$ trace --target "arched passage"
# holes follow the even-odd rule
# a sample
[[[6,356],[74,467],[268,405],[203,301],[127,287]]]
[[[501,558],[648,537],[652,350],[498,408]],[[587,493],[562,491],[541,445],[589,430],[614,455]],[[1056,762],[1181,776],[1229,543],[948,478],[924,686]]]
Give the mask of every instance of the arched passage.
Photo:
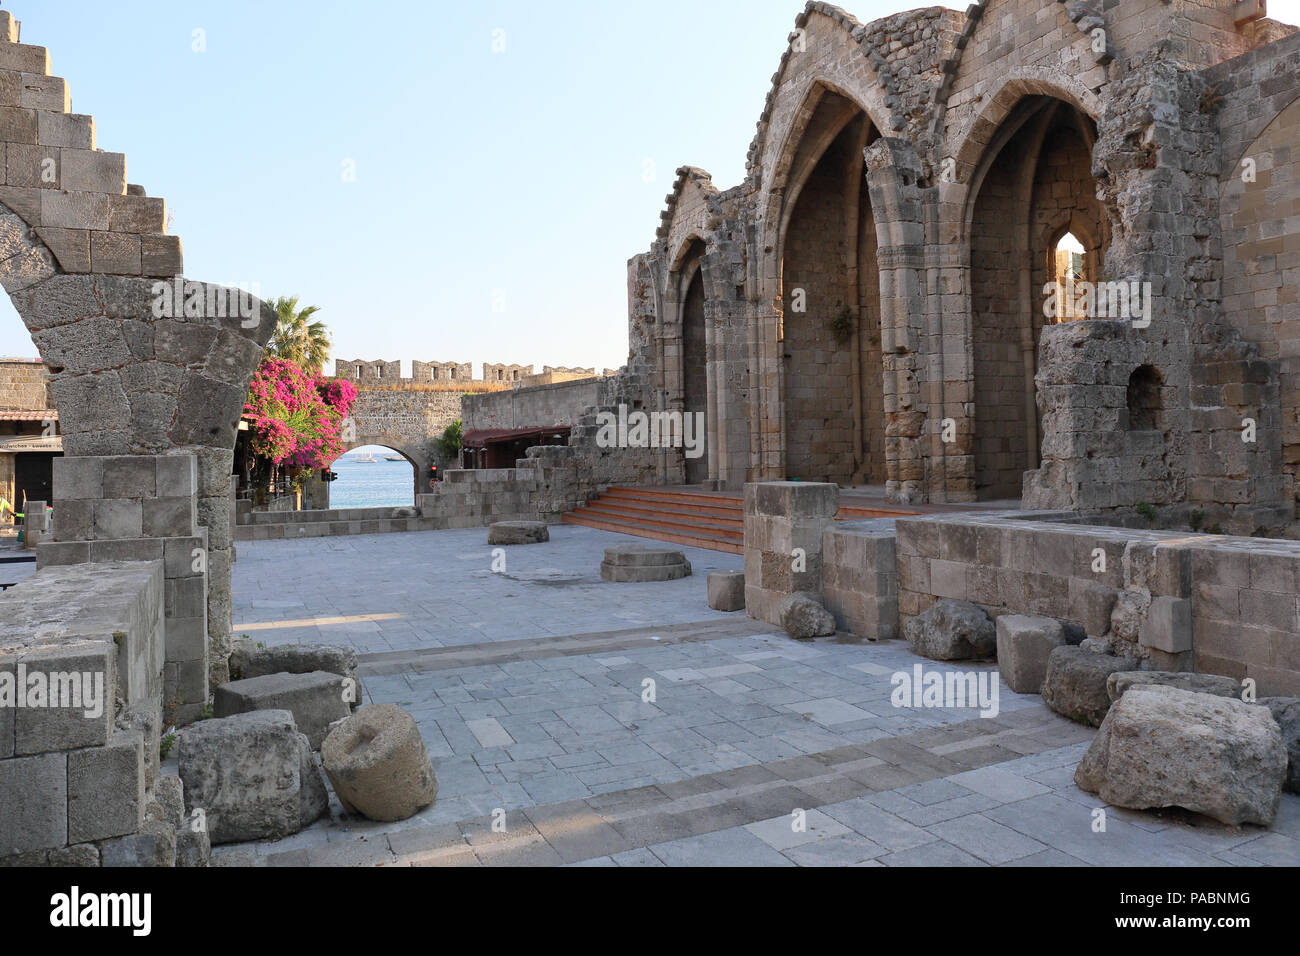
[[[1091,152],[1097,134],[1092,120],[1073,105],[1048,95],[1025,96],[1004,118],[976,170],[966,218],[969,238],[975,421],[975,492],[982,499],[1019,498],[1025,472],[1038,466],[1041,435],[1035,392],[1038,337],[1044,323],[1088,318],[1087,313],[1055,306],[1086,283],[1097,281],[1110,228],[1091,173]],[[1076,239],[1083,251],[1075,253],[1061,243],[1067,235]],[[1064,290],[1054,285],[1065,278]]]
[[[786,477],[849,484],[885,482],[883,373],[880,349],[879,273],[876,262],[876,229],[866,185],[863,149],[879,135],[865,113],[838,93],[825,92],[811,118],[791,165],[792,177],[784,212],[786,223],[781,234],[781,336]]]

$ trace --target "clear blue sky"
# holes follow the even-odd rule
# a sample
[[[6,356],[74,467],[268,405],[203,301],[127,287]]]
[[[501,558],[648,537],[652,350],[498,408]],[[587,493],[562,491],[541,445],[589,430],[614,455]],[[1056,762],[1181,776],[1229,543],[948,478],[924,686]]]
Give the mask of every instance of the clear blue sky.
[[[334,331],[336,357],[473,361],[477,377],[482,362],[620,367],[626,359],[626,260],[649,247],[677,166],[687,162],[708,169],[721,189],[739,183],[757,118],[802,0],[655,0],[649,3],[468,2],[379,0],[363,4],[317,0],[3,0],[23,24],[23,41],[50,47],[55,72],[70,82],[74,111],[96,116],[99,148],[127,154],[129,180],[168,200],[173,232],[183,238],[187,276],[208,281],[257,284],[263,296],[300,295]],[[0,295],[0,354],[33,355],[35,350],[6,298]],[[860,0],[845,7],[864,21],[908,8],[908,0]],[[1294,22],[1300,0],[1273,1],[1271,15]],[[206,53],[192,51],[196,29],[205,31]],[[494,30],[504,30],[505,53],[493,53]],[[355,161],[356,182],[343,181],[344,160]],[[504,293],[505,312],[492,311],[495,291]],[[643,181],[647,160],[655,163],[655,180]]]

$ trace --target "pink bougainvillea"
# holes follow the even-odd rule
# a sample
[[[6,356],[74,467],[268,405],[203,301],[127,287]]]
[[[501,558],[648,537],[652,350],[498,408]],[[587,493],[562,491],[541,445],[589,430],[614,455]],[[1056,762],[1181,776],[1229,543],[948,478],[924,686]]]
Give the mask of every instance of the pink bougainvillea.
[[[249,422],[252,452],[276,464],[294,468],[314,469],[326,467],[346,451],[341,438],[341,427],[357,395],[357,388],[348,381],[314,376],[293,363],[268,357],[263,360],[253,379],[244,413]]]

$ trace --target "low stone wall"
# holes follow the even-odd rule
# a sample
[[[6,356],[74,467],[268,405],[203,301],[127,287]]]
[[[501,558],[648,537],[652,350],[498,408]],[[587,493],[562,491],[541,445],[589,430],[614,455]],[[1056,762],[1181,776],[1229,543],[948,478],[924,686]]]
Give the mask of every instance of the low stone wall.
[[[438,523],[419,517],[413,508],[371,508],[277,512],[245,512],[239,515],[239,522],[235,532],[235,540],[242,541],[279,540],[437,530],[441,527]]]
[[[146,808],[158,780],[159,724],[163,693],[165,580],[163,561],[47,568],[0,595],[0,620],[5,622],[0,644],[0,864],[99,866],[102,853],[122,853],[144,824]],[[77,690],[90,689],[90,701],[81,696],[76,706],[54,707],[49,704],[70,702],[55,689],[73,687],[62,676],[74,677]],[[41,675],[49,693],[40,704],[28,690],[35,675]],[[12,692],[22,695],[21,707]]]
[[[942,598],[972,601],[996,616],[1006,612],[1039,615],[1065,620],[1141,659],[1152,669],[1189,670],[1255,680],[1260,695],[1300,696],[1300,542],[1124,529],[1036,518],[1022,513],[898,519],[896,523],[899,615],[905,620]]]

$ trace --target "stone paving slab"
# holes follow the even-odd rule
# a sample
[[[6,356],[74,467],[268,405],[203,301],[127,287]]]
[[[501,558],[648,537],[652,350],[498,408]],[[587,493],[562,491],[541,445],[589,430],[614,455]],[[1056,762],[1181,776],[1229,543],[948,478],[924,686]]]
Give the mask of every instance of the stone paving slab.
[[[508,551],[505,573],[493,572],[493,548],[486,546],[484,529],[239,543],[238,560],[233,568],[234,630],[270,645],[286,643],[345,643],[365,654],[578,634],[734,618],[738,614],[713,611],[707,606],[706,575],[711,570],[741,570],[742,556],[681,547],[696,575],[673,582],[616,585],[600,581],[600,561],[605,547],[643,543],[643,539],[569,524],[551,528],[551,542]],[[292,570],[311,566],[311,575],[299,575]]]
[[[329,818],[282,842],[214,850],[216,865],[441,866],[480,865],[772,865],[915,866],[1300,865],[1300,798],[1286,795],[1274,828],[1229,828],[1195,817],[1108,808],[1073,784],[1073,770],[1095,733],[1048,712],[1038,696],[1001,691],[997,717],[980,717],[976,709],[894,707],[891,678],[919,661],[903,643],[796,642],[742,615],[714,613],[682,582],[621,586],[620,606],[655,620],[611,624],[607,597],[558,579],[592,557],[609,534],[560,528],[548,585],[539,566],[531,583],[476,580],[482,549],[455,556],[456,532],[347,539],[341,566],[367,566],[351,591],[336,577],[328,611],[346,624],[312,626],[363,650],[361,673],[369,701],[397,703],[415,716],[440,780],[439,800],[412,819],[391,825],[346,819],[334,800]],[[476,607],[494,587],[531,588],[547,623],[537,630],[504,612],[467,631],[436,619],[436,608]],[[237,593],[242,608],[282,622],[303,614],[299,603],[270,596],[295,592],[291,567],[249,561],[241,546],[240,573],[259,578],[259,598]],[[932,671],[997,671],[993,665],[924,663]],[[394,618],[397,614],[416,635],[410,644],[390,640]],[[387,612],[365,589],[367,582],[394,588]],[[258,639],[294,640],[297,627],[259,631]],[[1104,833],[1093,829],[1096,810],[1106,810]],[[600,537],[566,542],[565,530]],[[458,591],[467,582],[479,590],[468,599]]]

